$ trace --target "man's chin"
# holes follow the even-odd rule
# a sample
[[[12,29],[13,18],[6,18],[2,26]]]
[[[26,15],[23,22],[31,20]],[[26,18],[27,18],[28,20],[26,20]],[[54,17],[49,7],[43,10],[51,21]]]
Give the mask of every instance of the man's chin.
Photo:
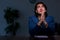
[[[39,17],[40,16],[42,15],[38,13]]]

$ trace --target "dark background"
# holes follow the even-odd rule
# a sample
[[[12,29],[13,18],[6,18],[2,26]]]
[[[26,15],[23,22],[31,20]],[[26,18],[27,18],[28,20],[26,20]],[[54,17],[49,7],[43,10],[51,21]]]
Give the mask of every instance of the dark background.
[[[2,36],[6,35],[5,31],[3,30],[6,28],[7,24],[5,19],[4,18],[4,13],[5,15],[4,10],[6,7],[12,7],[14,10],[14,8],[19,10],[21,13],[20,12],[21,16],[18,21],[19,21],[21,27],[19,28],[17,32],[17,36],[29,36],[28,29],[28,17],[33,15],[34,14],[33,10],[34,12],[34,7],[35,3],[33,4],[28,1],[30,0],[0,0],[0,35]],[[60,23],[60,0],[37,0],[36,2],[42,1],[47,5],[48,11],[48,15],[50,15],[54,17],[55,21],[56,22]]]

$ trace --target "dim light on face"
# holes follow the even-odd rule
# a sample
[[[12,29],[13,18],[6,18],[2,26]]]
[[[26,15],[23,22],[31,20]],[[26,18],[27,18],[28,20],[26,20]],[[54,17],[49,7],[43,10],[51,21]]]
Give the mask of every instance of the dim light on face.
[[[37,6],[36,13],[41,14],[45,13],[46,11],[45,6],[44,8],[43,4],[38,4]]]

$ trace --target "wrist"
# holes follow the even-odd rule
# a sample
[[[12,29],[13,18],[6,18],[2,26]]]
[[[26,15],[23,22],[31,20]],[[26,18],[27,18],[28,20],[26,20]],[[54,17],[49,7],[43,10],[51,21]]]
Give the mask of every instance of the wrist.
[[[44,19],[44,24],[48,24],[47,23]]]
[[[40,21],[36,24],[39,26],[40,26],[42,22]]]
[[[48,24],[45,20],[44,23],[47,29],[48,25]]]

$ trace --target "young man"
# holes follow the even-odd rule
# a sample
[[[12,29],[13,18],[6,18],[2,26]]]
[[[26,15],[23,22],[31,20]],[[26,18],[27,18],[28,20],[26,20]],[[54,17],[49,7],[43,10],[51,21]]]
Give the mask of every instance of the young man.
[[[45,4],[43,2],[40,2],[36,3],[34,11],[35,13],[36,14],[30,17],[29,18],[28,25],[29,23],[29,30],[30,36],[34,37],[34,35],[49,35],[47,36],[51,35],[50,36],[54,34],[55,30],[55,26],[54,19],[52,16],[48,16],[47,12],[47,8]]]

